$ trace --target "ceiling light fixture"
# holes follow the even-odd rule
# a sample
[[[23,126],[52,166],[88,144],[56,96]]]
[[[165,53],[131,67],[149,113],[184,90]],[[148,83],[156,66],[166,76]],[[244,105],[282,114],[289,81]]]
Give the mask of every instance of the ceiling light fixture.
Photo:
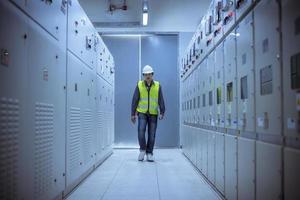
[[[142,24],[143,26],[147,26],[148,24],[148,1],[147,0],[143,0],[143,7],[142,20]]]
[[[148,24],[148,12],[143,12],[143,23],[142,21],[143,25],[143,26],[147,26]]]

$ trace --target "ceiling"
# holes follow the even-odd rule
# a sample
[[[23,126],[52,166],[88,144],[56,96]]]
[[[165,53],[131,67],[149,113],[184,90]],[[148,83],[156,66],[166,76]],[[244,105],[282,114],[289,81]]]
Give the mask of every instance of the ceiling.
[[[126,0],[128,11],[117,10],[112,13],[109,10],[109,4],[122,5],[124,0],[78,0],[90,19],[94,24],[98,31],[104,33],[142,33],[146,32],[157,33],[192,32],[196,29],[197,25],[209,6],[210,0],[148,0],[148,5],[149,19],[148,26],[141,26],[142,16],[142,5],[143,0]]]

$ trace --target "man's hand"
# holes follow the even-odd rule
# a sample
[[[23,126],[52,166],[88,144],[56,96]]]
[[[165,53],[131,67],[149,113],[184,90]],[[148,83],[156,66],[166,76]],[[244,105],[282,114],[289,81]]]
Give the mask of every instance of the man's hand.
[[[134,125],[136,121],[136,115],[132,115],[134,116],[131,116],[131,120]]]
[[[159,118],[159,120],[162,120],[164,118],[164,114],[162,113],[160,113]]]

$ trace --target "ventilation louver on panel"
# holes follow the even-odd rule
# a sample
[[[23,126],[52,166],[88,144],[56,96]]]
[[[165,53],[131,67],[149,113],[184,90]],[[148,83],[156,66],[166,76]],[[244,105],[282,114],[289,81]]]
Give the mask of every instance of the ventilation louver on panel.
[[[92,137],[92,129],[93,121],[92,110],[88,109],[87,108],[84,112],[83,119],[83,141],[82,139],[83,144],[84,160],[85,163],[90,161],[92,155],[91,148],[93,138]]]
[[[34,153],[34,183],[35,187],[34,188],[36,197],[40,197],[42,194],[46,193],[50,190],[53,180],[53,151],[54,129],[54,106],[50,104],[42,103],[37,102],[35,106],[35,133],[34,144],[35,148]]]
[[[6,98],[2,97],[0,101],[0,199],[5,199],[10,200],[17,199],[17,179],[18,175],[17,170],[17,162],[19,142],[19,101],[16,99]]]
[[[109,119],[108,112],[105,112],[104,115],[104,129],[103,127],[104,135],[104,143],[105,149],[108,145],[108,141],[109,137],[108,139],[109,129],[109,124],[108,126],[109,122]]]
[[[80,108],[75,107],[71,107],[70,110],[70,131],[68,140],[69,142],[68,154],[69,156],[68,160],[69,164],[69,170],[72,171],[76,169],[80,164],[80,148],[81,142],[80,131],[81,127],[80,116]]]
[[[103,135],[103,130],[104,124],[103,122],[104,114],[103,112],[99,110],[98,113],[98,117],[97,130],[98,136],[97,134],[98,143],[98,147],[97,145],[98,151],[99,152],[101,152],[103,147],[103,137],[100,136]]]
[[[108,144],[106,145],[110,146],[111,140],[112,128],[111,124],[112,126],[112,116],[111,112],[108,112]]]

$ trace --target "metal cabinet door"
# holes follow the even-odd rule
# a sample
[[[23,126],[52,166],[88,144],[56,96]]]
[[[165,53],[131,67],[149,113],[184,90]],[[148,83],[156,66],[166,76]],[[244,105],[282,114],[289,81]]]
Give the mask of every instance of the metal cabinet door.
[[[197,129],[196,136],[195,140],[196,140],[197,145],[196,156],[196,165],[199,170],[202,171],[202,138],[200,133],[200,129]]]
[[[300,192],[298,187],[297,187],[300,183],[300,176],[298,172],[298,171],[300,167],[300,154],[299,150],[294,149],[290,148],[284,148],[284,164],[285,162],[284,171],[284,199],[299,199],[300,197]]]
[[[195,93],[195,89],[194,84],[195,86],[194,81],[195,81],[194,77],[194,73],[190,73],[192,74],[189,76],[189,78],[191,82],[191,123],[194,123],[195,118],[194,113],[195,109],[194,108],[194,101],[195,101],[194,97]]]
[[[191,153],[191,160],[194,165],[196,165],[196,150],[197,144],[195,139],[196,135],[196,129],[197,128],[193,127],[191,129],[191,148],[192,146]]]
[[[238,164],[237,163],[238,169],[238,199],[252,200],[255,199],[255,141],[253,140],[242,138],[238,138],[238,156],[237,160]]]
[[[84,90],[82,74],[82,68],[86,66],[75,56],[71,53],[67,52],[67,106],[67,144],[66,161],[67,168],[66,177],[66,185],[70,186],[75,183],[83,172],[83,160],[82,137],[82,115],[83,111],[81,107],[82,103],[82,97],[84,94]]]
[[[28,174],[32,173],[32,177],[34,177],[34,194],[33,198],[54,198],[60,195],[64,189],[65,183],[65,131],[65,116],[66,94],[65,88],[66,84],[66,53],[65,49],[61,49],[59,42],[52,37],[43,29],[33,21],[30,20],[28,30],[28,84],[28,98],[27,105],[28,111],[27,118],[28,134],[25,135],[30,142],[33,152],[27,154],[33,161],[33,165],[31,170],[27,171]]]
[[[24,164],[25,160],[24,153],[29,147],[20,145],[27,141],[26,134],[26,125],[25,121],[27,117],[26,103],[28,82],[27,54],[28,44],[28,32],[27,28],[28,18],[12,4],[8,1],[0,1],[0,11],[1,15],[0,22],[0,47],[1,51],[0,76],[0,128],[1,126],[0,135],[1,139],[0,141],[1,157],[0,164],[1,168],[0,173],[0,183],[1,187],[0,194],[0,199],[29,199],[30,197],[25,195],[31,190],[28,180],[22,172],[25,168]]]
[[[94,80],[95,82],[94,72],[92,71],[84,65],[83,64],[82,73],[82,80],[83,78],[82,85],[83,85],[81,98],[82,98],[81,104],[82,114],[81,120],[82,126],[82,146],[83,152],[84,168],[88,169],[89,168],[94,164],[95,159],[94,150],[95,146],[94,142],[95,124],[95,114],[94,110],[96,106],[95,97],[95,88],[94,90],[95,85]]]
[[[92,69],[95,67],[96,63],[95,56],[96,52],[93,47],[95,40],[96,35],[95,30],[92,24],[82,8],[81,7],[78,1],[71,1],[68,5],[68,18],[67,25],[68,33],[67,37],[68,41],[67,44],[67,48],[71,51],[77,56],[88,66]]]
[[[210,126],[215,126],[215,102],[214,104],[215,98],[215,83],[214,79],[215,69],[215,51],[213,51],[209,56],[207,59],[207,73],[206,75],[208,79],[207,86],[207,100],[208,111],[207,115],[208,123]]]
[[[215,102],[215,125],[218,127],[224,128],[225,124],[224,112],[225,106],[224,98],[225,96],[224,77],[224,54],[223,43],[222,43],[216,48],[215,53],[215,74],[214,78],[215,82],[215,87],[214,91],[215,97],[214,104]]]
[[[215,161],[216,170],[215,177],[215,185],[222,194],[225,194],[224,181],[225,181],[224,177],[225,167],[225,148],[224,144],[225,144],[224,138],[224,134],[216,133],[215,146],[215,156],[216,154]]]
[[[113,89],[114,89],[110,84],[109,104],[109,113],[108,111],[109,118],[108,116],[109,124],[109,132],[108,130],[109,137],[108,141],[108,145],[110,148],[113,143],[114,126],[114,125],[113,121],[114,123],[113,107]]]
[[[196,123],[199,124],[201,120],[201,92],[200,85],[202,80],[201,79],[200,70],[200,66],[198,66],[195,72],[196,74],[196,97],[195,95],[196,99]]]
[[[25,10],[28,14],[30,16],[39,24],[44,28],[53,36],[59,41],[60,41],[62,46],[65,46],[66,38],[66,34],[67,12],[67,1],[52,1],[48,0],[42,1],[31,0],[27,0],[26,3]]]
[[[186,125],[182,125],[181,142],[182,140],[182,150],[185,155],[186,155]]]
[[[299,10],[300,2],[293,0],[282,0],[282,39],[283,51],[282,50],[283,57],[283,75],[284,113],[284,134],[288,136],[292,136],[291,140],[294,140],[293,136],[298,136],[300,132],[300,126],[299,122],[300,118],[300,88],[299,84],[300,76],[299,78],[300,64],[300,38],[299,29],[300,31],[299,18],[300,14]]]
[[[196,69],[195,69],[192,74],[193,76],[192,75],[193,81],[193,124],[196,124],[197,122],[197,76]]]
[[[204,132],[204,129],[201,129],[201,134],[200,132],[202,139],[202,172],[207,178],[208,176],[208,136],[205,130]]]
[[[282,99],[281,95],[280,60],[279,62],[280,50],[280,36],[278,31],[279,25],[279,8],[276,0],[272,0],[268,1],[260,1],[254,10],[255,57],[256,89],[256,114],[257,116],[256,129],[258,133],[262,133],[280,135],[281,123],[282,118],[281,113],[281,103]]]
[[[225,135],[225,197],[228,199],[232,200],[237,199],[237,137],[228,135]]]
[[[201,81],[202,79],[202,92],[201,96],[202,106],[202,121],[203,125],[210,125],[210,122],[208,117],[209,115],[209,111],[208,98],[209,84],[208,67],[208,58],[207,58],[202,62],[200,67],[202,68],[201,70],[202,76]]]
[[[255,127],[255,118],[254,97],[255,99],[254,92],[254,60],[253,56],[254,52],[253,35],[253,15],[251,11],[241,23],[240,23],[236,29],[237,39],[237,87],[238,109],[238,119],[239,117],[238,126],[239,130],[243,132],[249,132],[254,133]]]
[[[215,166],[216,168],[215,162],[216,164],[215,155],[215,133],[212,131],[207,131],[208,135],[208,178],[212,184],[213,183],[215,186]]]
[[[226,127],[230,129],[236,129],[237,127],[237,82],[236,55],[236,34],[233,30],[225,40],[224,43],[224,68],[225,90],[225,103],[226,101],[225,111]]]
[[[96,88],[97,104],[96,108],[97,106],[96,112],[97,110],[97,118],[96,116],[97,122],[96,130],[97,138],[96,147],[97,157],[97,161],[99,161],[102,157],[102,152],[104,148],[103,145],[103,125],[104,127],[103,120],[103,114],[102,107],[103,99],[102,82],[102,78],[97,75],[97,79],[96,81],[97,83]]]
[[[271,144],[260,142],[256,142],[256,200],[275,199],[282,199],[282,193],[281,189],[282,187],[281,183],[282,177],[282,147],[278,145]]]

